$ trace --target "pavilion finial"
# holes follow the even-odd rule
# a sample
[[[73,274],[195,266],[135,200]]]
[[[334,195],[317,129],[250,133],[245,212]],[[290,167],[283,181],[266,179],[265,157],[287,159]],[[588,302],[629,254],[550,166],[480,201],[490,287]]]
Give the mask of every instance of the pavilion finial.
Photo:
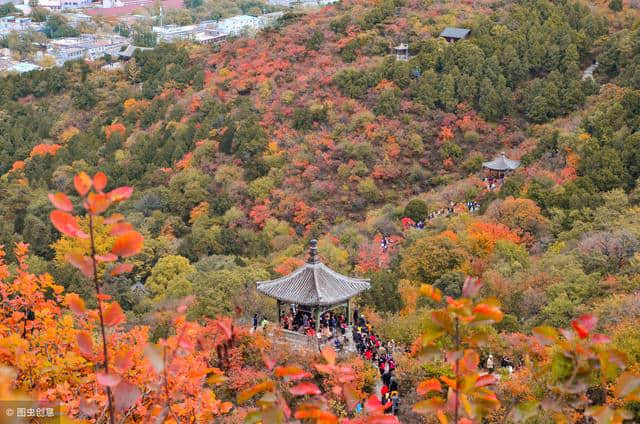
[[[317,246],[317,240],[313,238],[310,242],[309,256],[308,263],[313,264],[318,263]]]

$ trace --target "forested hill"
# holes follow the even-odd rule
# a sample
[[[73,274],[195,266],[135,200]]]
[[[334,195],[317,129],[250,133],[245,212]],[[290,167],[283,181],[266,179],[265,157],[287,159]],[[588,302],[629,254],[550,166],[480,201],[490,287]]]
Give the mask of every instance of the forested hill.
[[[66,261],[71,258],[87,273],[87,240],[60,234],[51,224],[47,193],[64,192],[79,206],[74,174],[103,172],[109,177],[106,190],[131,185],[134,195],[114,208],[144,236],[144,250],[119,247],[133,258],[118,276],[104,272],[111,264],[99,264],[103,291],[122,306],[129,327],[116,329],[125,316],[110,305],[113,338],[123,345],[135,344],[141,358],[147,341],[173,337],[172,328],[197,327],[169,314],[179,299],[192,295],[193,304],[178,309],[200,323],[220,315],[275,317],[275,302],[257,294],[253,283],[289,273],[303,263],[310,239],[317,238],[321,261],[339,272],[371,279],[372,288],[354,301],[384,340],[394,339],[400,347],[434,346],[415,344],[437,303],[473,293],[492,299],[481,308],[500,324],[480,330],[484,344],[473,349],[520,360],[524,365],[496,388],[501,403],[491,422],[503,422],[520,400],[556,398],[558,384],[576,384],[562,409],[584,420],[585,407],[573,400],[599,396],[608,400],[613,372],[602,349],[586,360],[577,383],[567,358],[579,351],[570,343],[591,343],[590,330],[604,332],[637,370],[639,359],[640,213],[640,32],[635,8],[616,0],[607,5],[569,1],[524,0],[516,2],[479,0],[444,2],[409,0],[343,1],[316,11],[286,13],[276,26],[253,37],[232,38],[216,46],[173,44],[138,53],[119,72],[101,70],[103,63],[69,62],[63,67],[0,78],[0,241],[7,249],[3,273],[50,273],[53,279],[43,277],[36,320],[62,305],[59,292],[74,292],[71,309],[82,317],[84,305],[96,307],[94,284]],[[67,386],[69,362],[97,370],[86,353],[89,335],[82,333],[85,359],[66,361],[76,343],[73,320],[56,318],[50,328],[72,328],[57,339],[56,331],[31,332],[45,341],[33,357],[57,347],[61,378],[32,376],[33,362],[5,359],[26,340],[6,329],[23,318],[5,301],[0,329],[0,361],[20,369],[20,387],[35,394],[34,378],[47,396]],[[259,350],[269,342],[242,333],[242,346],[234,346],[234,371],[210,384],[185,361],[182,369],[191,399],[207,393],[229,402],[275,365]],[[419,381],[451,374],[448,365],[399,355],[397,376],[402,392],[401,422],[422,422],[411,410]],[[502,153],[521,164],[501,183],[488,187],[481,164]],[[97,255],[107,263],[115,238],[110,224],[95,216],[91,222]],[[561,338],[548,327],[532,336],[532,329],[539,326],[573,327],[578,337],[545,350],[541,345]],[[438,35],[450,26],[471,29],[469,38],[450,44]],[[358,379],[374,384],[370,366],[357,359]],[[393,48],[403,42],[409,45],[409,61],[397,60]],[[66,388],[71,413],[81,417],[78,397]],[[239,404],[226,422],[238,423],[249,411]],[[59,210],[72,210],[62,195],[51,197]],[[89,232],[89,219],[83,216],[73,234]],[[551,411],[539,409],[536,422],[551,422]],[[213,348],[197,360],[208,372]],[[218,327],[233,341],[233,330],[226,321]],[[592,80],[582,71],[598,63]],[[336,401],[333,412],[343,413],[347,405]],[[381,249],[382,236],[391,236],[391,245]],[[82,390],[99,393],[90,380]],[[374,389],[363,382],[358,390],[369,393]],[[287,360],[288,350],[270,349]],[[441,391],[438,379],[426,391]],[[413,228],[411,221],[424,221],[424,228]],[[129,242],[139,249],[141,238]],[[438,341],[450,348],[450,338]]]

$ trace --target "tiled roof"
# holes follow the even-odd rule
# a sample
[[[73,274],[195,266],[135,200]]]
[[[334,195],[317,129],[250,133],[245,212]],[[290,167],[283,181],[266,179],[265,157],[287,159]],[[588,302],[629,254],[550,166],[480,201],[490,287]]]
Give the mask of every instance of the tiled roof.
[[[490,169],[499,171],[514,170],[519,167],[520,161],[516,160],[512,160],[507,158],[503,152],[499,157],[491,161],[487,162],[483,162],[483,167]]]
[[[318,305],[325,306],[339,304],[370,288],[369,280],[349,277],[336,272],[315,259],[315,239],[312,243],[312,253],[309,262],[288,275],[280,278],[268,281],[257,282],[257,290],[266,295],[288,303],[303,305]]]
[[[440,34],[440,37],[449,38],[463,39],[464,38],[469,34],[470,30],[470,29],[450,27],[446,27]]]

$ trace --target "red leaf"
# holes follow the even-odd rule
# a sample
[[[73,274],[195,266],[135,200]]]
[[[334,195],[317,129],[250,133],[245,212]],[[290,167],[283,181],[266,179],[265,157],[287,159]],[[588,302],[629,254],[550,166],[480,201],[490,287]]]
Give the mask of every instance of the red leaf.
[[[81,196],[85,196],[91,188],[92,182],[91,178],[84,172],[81,172],[74,177],[74,185],[76,190]]]
[[[327,346],[324,346],[321,352],[326,362],[330,365],[335,365],[336,359],[336,353],[334,349],[330,346],[326,345]]]
[[[99,172],[94,175],[93,180],[93,185],[95,189],[99,192],[102,192],[105,187],[107,183],[107,177],[104,173],[100,172]]]
[[[346,403],[349,410],[354,410],[359,402],[360,396],[356,390],[349,384],[345,384],[343,387],[343,391]]]
[[[440,392],[442,389],[440,382],[437,379],[433,378],[428,380],[423,381],[418,385],[416,389],[417,393],[423,396],[432,391]]]
[[[465,280],[463,287],[462,293],[464,297],[474,298],[479,293],[479,291],[482,286],[482,282],[477,278],[472,277],[468,276]]]
[[[121,382],[121,378],[119,375],[102,373],[103,372],[96,372],[96,381],[101,385],[109,387],[114,387],[120,383]]]
[[[128,257],[133,256],[139,253],[143,246],[143,238],[141,234],[135,231],[130,231],[118,237],[115,241],[112,249],[112,253],[119,256],[124,257]]]
[[[119,202],[127,199],[132,195],[133,189],[132,187],[124,186],[115,189],[108,193],[109,198],[113,202]]]
[[[70,293],[65,296],[66,303],[72,311],[74,313],[78,315],[84,315],[86,312],[85,308],[85,304],[82,298],[80,298],[76,293]]]
[[[73,266],[78,269],[88,278],[93,278],[93,264],[91,258],[78,253],[70,252],[65,256],[65,260]]]
[[[124,217],[122,214],[118,213],[114,213],[109,217],[104,220],[104,223],[109,225],[110,224],[114,224],[124,219]]]
[[[54,194],[50,193],[48,195],[49,199],[53,205],[55,207],[60,210],[67,212],[71,212],[73,209],[73,205],[68,197],[64,193],[58,192]]]
[[[96,295],[97,299],[101,300],[102,301],[107,301],[111,299],[112,297],[110,295],[101,293]]]
[[[116,236],[121,235],[134,230],[133,226],[130,224],[126,222],[117,222],[112,225],[110,229],[110,234]]]
[[[493,375],[489,374],[484,374],[486,375],[479,376],[476,381],[475,386],[476,387],[482,387],[490,385],[497,384],[497,380]]]
[[[116,260],[117,260],[117,256],[111,253],[106,253],[108,254],[100,255],[96,255],[96,260],[102,262],[112,262]]]
[[[384,406],[381,403],[377,396],[372,394],[366,401],[365,404],[365,410],[369,413],[380,413],[384,410]]]
[[[117,265],[111,270],[111,275],[114,276],[124,273],[128,273],[132,271],[133,269],[133,264],[127,263],[121,263]]]
[[[104,313],[104,324],[108,326],[114,326],[125,322],[126,320],[125,316],[120,306],[117,302],[112,302],[105,308]]]
[[[84,399],[80,400],[79,408],[80,412],[85,415],[89,417],[93,417],[94,416],[100,411],[98,406],[96,402],[89,402]]]
[[[584,339],[584,338],[588,337],[590,332],[595,328],[597,322],[597,318],[592,315],[586,314],[571,322],[572,326],[580,338]]]
[[[396,416],[384,414],[385,415],[366,416],[366,424],[399,424],[400,422]],[[391,403],[388,403],[386,409],[388,409],[391,405]],[[459,422],[462,423],[462,421]]]
[[[503,319],[503,314],[498,306],[483,303],[475,306],[472,312],[477,315],[477,319],[482,321],[489,320],[487,321],[499,322]]]
[[[278,395],[278,403],[288,421],[289,418],[290,420],[291,414],[291,410],[284,398],[283,399],[282,395]]]
[[[132,368],[134,364],[132,354],[126,347],[116,353],[114,359],[114,366],[121,372],[125,372]]]
[[[577,320],[572,320],[571,324],[573,328],[581,339],[585,339],[589,336],[589,332],[587,328],[582,325],[582,323]]]
[[[290,388],[290,393],[295,396],[312,395],[318,395],[322,393],[316,384],[308,382],[302,382],[293,387]]]
[[[93,352],[93,341],[90,335],[87,331],[79,331],[76,336],[78,345],[80,350],[83,355],[87,356],[91,356]]]
[[[107,195],[103,193],[95,193],[91,192],[88,196],[86,200],[86,208],[90,214],[94,215],[98,215],[106,211],[111,204],[111,201]]]
[[[224,333],[224,336],[226,340],[230,340],[231,339],[233,334],[232,325],[231,319],[227,318],[220,318],[215,321],[216,326]]]
[[[280,367],[275,367],[275,375],[278,377],[287,377],[293,380],[299,380],[305,378],[311,377],[311,374],[307,372],[298,366],[292,365],[294,366]]]
[[[275,365],[276,361],[270,357],[268,356],[263,352],[262,353],[262,358],[265,365],[269,371],[272,371]]]
[[[600,344],[609,343],[611,342],[611,338],[609,336],[602,334],[599,333],[592,336],[592,341],[596,344]]]
[[[81,230],[74,216],[68,213],[59,210],[55,210],[51,212],[50,217],[52,223],[57,230],[66,235],[70,237],[77,238],[85,239],[89,237],[88,235]]]
[[[114,399],[115,406],[117,410],[127,410],[133,406],[141,396],[141,393],[137,386],[126,381],[127,380],[123,380],[118,384],[112,388]]]

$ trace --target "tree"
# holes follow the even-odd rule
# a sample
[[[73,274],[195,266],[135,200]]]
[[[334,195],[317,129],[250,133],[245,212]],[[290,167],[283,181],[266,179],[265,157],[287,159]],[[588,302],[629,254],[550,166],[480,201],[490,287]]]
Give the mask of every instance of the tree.
[[[153,297],[154,302],[160,302],[171,299],[179,299],[191,294],[192,289],[192,285],[188,277],[197,270],[190,263],[188,259],[181,256],[173,255],[169,255],[161,258],[152,269],[151,275],[145,283],[145,285]]]
[[[68,25],[65,20],[61,15],[52,14],[47,17],[45,26],[43,31],[47,37],[52,38],[75,37],[79,35],[78,31],[74,28]]]
[[[439,101],[440,105],[445,111],[452,112],[455,108],[458,103],[456,96],[455,89],[455,82],[452,75],[446,73],[441,79],[440,84]]]
[[[188,9],[194,9],[203,5],[203,0],[183,0],[183,5]]]
[[[608,5],[609,9],[615,12],[619,12],[622,11],[623,7],[623,1],[621,0],[610,0],[609,4]]]
[[[429,209],[427,203],[420,199],[414,199],[409,201],[405,207],[403,215],[410,218],[415,222],[426,219],[429,213]]]
[[[92,84],[88,83],[81,83],[76,85],[73,89],[71,96],[73,104],[76,108],[83,110],[89,110],[95,106],[98,101],[98,97],[95,89]]]
[[[401,267],[408,279],[420,282],[434,282],[446,272],[456,270],[462,265],[468,256],[466,252],[448,237],[440,236],[427,236],[419,239],[412,245],[405,249],[402,260]]]
[[[140,80],[140,69],[135,58],[136,57],[132,58],[127,62],[126,69],[128,79],[134,84],[138,83]]]

